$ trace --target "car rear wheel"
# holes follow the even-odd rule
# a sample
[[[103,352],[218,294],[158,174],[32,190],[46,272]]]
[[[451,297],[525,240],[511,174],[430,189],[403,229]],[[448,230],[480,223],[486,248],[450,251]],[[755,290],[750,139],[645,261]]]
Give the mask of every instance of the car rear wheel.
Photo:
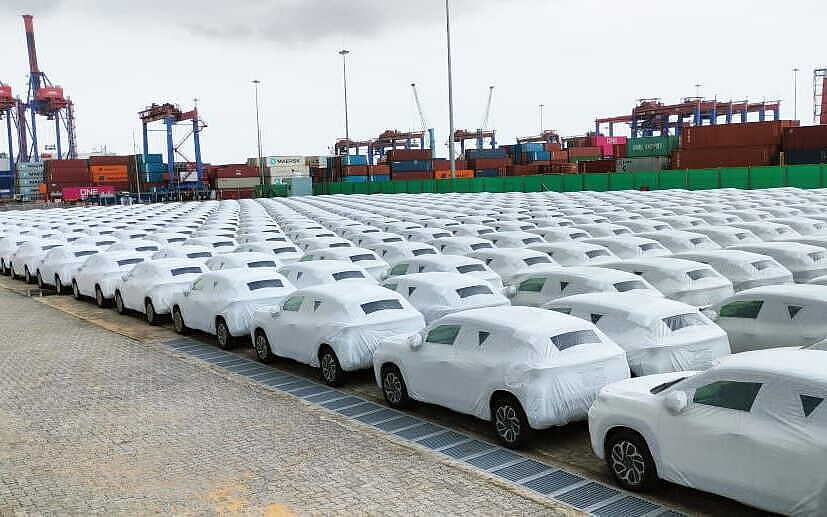
[[[409,397],[404,379],[398,367],[394,365],[387,365],[382,369],[381,376],[381,381],[383,394],[386,401],[391,407],[398,408],[409,406],[411,401]]]
[[[6,265],[4,260],[0,258],[0,274],[7,276],[10,274],[8,267]]]
[[[115,309],[118,314],[126,314],[126,309],[120,292],[116,290],[114,298],[114,303]]]
[[[160,318],[156,312],[153,304],[151,300],[147,300],[145,303],[145,314],[147,323],[154,326],[159,324]]]
[[[507,394],[496,396],[492,404],[492,421],[496,435],[502,444],[507,447],[514,449],[518,448],[525,442],[531,431],[524,411],[518,400],[514,396]]]
[[[76,300],[80,300],[82,299],[82,295],[79,290],[79,286],[75,280],[73,280],[72,283],[72,290],[73,298]]]
[[[43,280],[42,276],[40,271],[38,271],[36,275],[36,280],[38,288],[42,290],[46,289],[47,287]]]
[[[612,476],[621,487],[627,490],[640,492],[650,490],[656,487],[659,481],[656,466],[645,440],[636,432],[623,430],[610,434],[605,444],[605,456],[607,465]]]
[[[173,326],[176,333],[184,335],[188,333],[189,330],[185,323],[179,307],[175,306],[173,309],[172,314]]]
[[[334,387],[340,386],[344,384],[346,375],[339,362],[338,358],[333,350],[328,346],[324,346],[320,352],[319,357],[322,380],[327,384]]]
[[[228,326],[223,318],[217,318],[216,323],[216,338],[219,347],[224,350],[228,350],[232,348],[234,343],[234,339],[229,330]]]
[[[27,284],[32,284],[34,280],[27,266],[24,266],[24,282]]]
[[[254,347],[258,360],[264,363],[270,363],[274,361],[276,356],[272,352],[269,342],[265,332],[259,329],[255,332]]]
[[[104,296],[100,287],[101,286],[95,286],[95,300],[97,307],[104,308],[108,306],[108,300]]]
[[[60,295],[66,294],[65,289],[58,275],[55,275],[55,280],[54,278],[55,284],[55,289],[57,294]]]

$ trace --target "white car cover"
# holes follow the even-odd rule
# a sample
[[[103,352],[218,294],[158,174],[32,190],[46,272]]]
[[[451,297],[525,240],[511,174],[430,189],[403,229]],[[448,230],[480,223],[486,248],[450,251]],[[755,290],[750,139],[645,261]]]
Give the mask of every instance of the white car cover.
[[[592,322],[625,350],[631,371],[638,376],[689,370],[704,370],[714,366],[719,358],[731,354],[730,345],[726,333],[695,307],[668,299],[633,293],[592,293],[561,298],[547,304],[543,308],[565,313]]]
[[[712,250],[688,252],[677,254],[673,257],[704,263],[710,265],[719,273],[731,281],[736,292],[765,285],[786,284],[793,284],[793,276],[790,271],[770,256],[732,249],[726,250]]]
[[[391,362],[400,368],[410,396],[417,400],[433,403],[486,420],[490,419],[491,395],[498,390],[506,390],[519,399],[532,429],[542,429],[584,419],[599,390],[606,385],[629,377],[630,373],[623,350],[592,324],[576,318],[536,308],[522,307],[496,307],[465,311],[440,318],[421,334],[422,345],[412,350],[410,338],[387,340],[374,354],[374,373],[381,386],[381,367]],[[442,326],[459,326],[460,330],[452,347],[428,342],[430,331]]]
[[[796,283],[806,283],[814,278],[827,274],[827,248],[794,242],[766,242],[766,243],[747,245],[741,245],[731,248],[770,256],[791,271]]]

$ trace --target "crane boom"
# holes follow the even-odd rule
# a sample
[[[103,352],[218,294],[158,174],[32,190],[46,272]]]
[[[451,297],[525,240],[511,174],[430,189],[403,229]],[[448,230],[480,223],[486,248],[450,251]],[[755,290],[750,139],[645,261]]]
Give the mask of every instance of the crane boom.
[[[489,120],[491,107],[492,103],[492,98],[494,89],[493,85],[489,87],[489,93],[487,102],[482,122],[479,129],[483,130],[487,129]]]
[[[421,126],[422,131],[427,132],[428,128],[426,118],[423,110],[415,83],[411,83],[412,88],[415,102],[420,120]]]

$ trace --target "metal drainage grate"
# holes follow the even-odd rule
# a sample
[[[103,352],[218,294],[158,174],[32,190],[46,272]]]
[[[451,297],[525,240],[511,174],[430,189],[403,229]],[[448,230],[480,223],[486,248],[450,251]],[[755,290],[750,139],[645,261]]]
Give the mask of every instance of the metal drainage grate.
[[[319,404],[331,400],[345,397],[345,393],[333,390],[335,391],[326,392],[316,395],[310,396],[306,396],[307,401]]]
[[[455,459],[461,459],[496,448],[493,445],[476,440],[470,440],[470,441],[456,445],[441,451],[444,454]]]
[[[595,504],[606,500],[617,495],[619,491],[596,482],[591,482],[557,496],[558,499],[579,509],[587,508]]]
[[[448,431],[437,435],[431,436],[418,441],[419,444],[433,450],[439,450],[466,440],[468,439],[468,437],[455,431]]]
[[[400,416],[399,412],[389,409],[381,409],[383,410],[356,417],[356,419],[364,423],[373,424],[373,423],[385,421]]]
[[[420,422],[420,419],[405,415],[398,418],[377,424],[376,427],[381,430],[391,433],[395,431],[409,427]]]
[[[351,396],[347,396],[347,397],[322,404],[326,408],[334,410],[342,408],[364,402],[363,400],[357,397]]]
[[[493,474],[515,482],[528,477],[534,476],[543,472],[549,470],[549,466],[533,460],[527,460],[498,470],[492,471]]]
[[[493,451],[483,455],[471,459],[466,462],[484,470],[488,470],[495,467],[503,466],[520,458],[521,457],[517,454],[501,448],[498,448]]]
[[[300,389],[292,391],[292,394],[302,398],[304,398],[326,392],[331,390],[331,388],[325,386],[321,386],[316,384],[311,384],[310,386]]]
[[[591,512],[600,517],[639,517],[659,509],[659,505],[632,496],[628,496]]]
[[[395,434],[403,438],[415,441],[420,438],[445,430],[444,428],[423,421],[422,423],[414,427],[396,432]]]
[[[347,416],[353,417],[364,414],[370,412],[374,412],[382,409],[382,407],[373,403],[367,402],[363,402],[363,403],[353,406],[342,409],[336,410],[341,414]]]
[[[558,491],[565,488],[584,481],[584,478],[561,470],[555,471],[524,483],[525,487],[543,494],[547,494]]]

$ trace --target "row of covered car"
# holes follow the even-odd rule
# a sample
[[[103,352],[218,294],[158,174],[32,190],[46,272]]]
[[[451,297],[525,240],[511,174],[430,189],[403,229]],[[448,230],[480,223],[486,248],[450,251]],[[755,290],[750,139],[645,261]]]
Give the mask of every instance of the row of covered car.
[[[766,191],[652,192],[357,196],[326,196],[300,199],[214,202],[54,211],[11,212],[0,216],[0,269],[13,275],[124,311],[140,312],[153,325],[169,314],[177,332],[197,330],[215,334],[219,345],[227,349],[248,335],[260,360],[288,358],[319,367],[325,383],[340,385],[351,371],[372,368],[388,404],[402,408],[413,400],[434,403],[490,421],[499,439],[509,447],[522,445],[531,431],[591,417],[593,446],[622,486],[635,490],[651,487],[658,477],[723,494],[760,507],[785,512],[790,508],[763,485],[730,479],[730,485],[708,485],[674,464],[660,440],[676,438],[638,413],[650,405],[656,420],[679,419],[703,429],[712,406],[722,415],[712,432],[741,433],[758,445],[769,439],[754,426],[742,427],[749,391],[735,383],[741,406],[726,401],[725,385],[698,382],[723,376],[733,383],[745,382],[739,365],[760,365],[767,379],[789,369],[802,387],[799,430],[822,431],[826,420],[818,402],[826,384],[806,364],[825,364],[819,342],[827,336],[827,325],[819,317],[826,301],[827,194],[782,188]],[[812,480],[800,487],[812,495],[802,509],[823,508],[823,487]],[[821,441],[798,434],[799,453],[824,445]],[[763,402],[763,388],[757,390],[752,403]],[[777,396],[761,406],[772,412]],[[785,411],[796,411],[785,398]]]

